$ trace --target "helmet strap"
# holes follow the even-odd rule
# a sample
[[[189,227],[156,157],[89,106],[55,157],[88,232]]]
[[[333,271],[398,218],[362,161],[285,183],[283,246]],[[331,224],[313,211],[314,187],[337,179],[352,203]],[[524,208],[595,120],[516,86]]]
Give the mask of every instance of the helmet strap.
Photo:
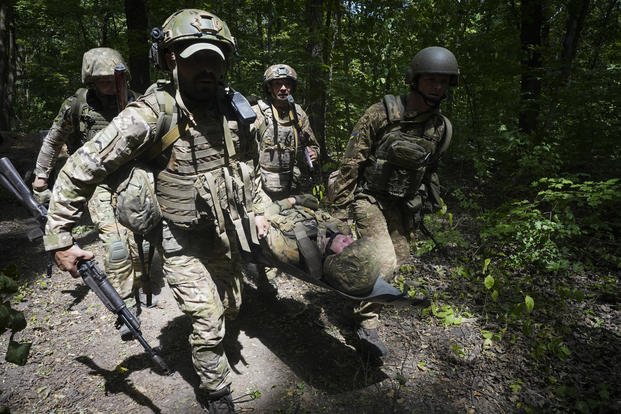
[[[197,125],[190,111],[188,110],[182,97],[180,91],[178,76],[178,67],[179,66],[175,65],[172,71],[173,79],[176,90],[175,99],[181,110],[185,114],[189,120],[191,125],[193,126]]]
[[[448,97],[445,93],[439,100],[433,99],[432,99],[420,91],[418,87],[418,83],[417,80],[414,80],[411,85],[411,89],[421,97],[426,105],[430,107],[435,109],[439,108],[439,107],[443,100],[444,100]]]

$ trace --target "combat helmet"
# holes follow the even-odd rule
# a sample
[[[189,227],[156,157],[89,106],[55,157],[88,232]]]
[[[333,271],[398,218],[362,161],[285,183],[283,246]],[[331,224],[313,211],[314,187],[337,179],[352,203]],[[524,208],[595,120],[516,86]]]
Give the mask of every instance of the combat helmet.
[[[164,63],[164,53],[181,45],[185,47],[191,44],[191,48],[185,49],[182,54],[187,53],[189,55],[198,50],[205,49],[214,51],[227,61],[236,49],[236,42],[225,22],[215,15],[206,11],[198,9],[182,9],[168,17],[161,28],[154,28],[151,33],[157,51],[151,51],[151,57],[156,65],[166,70]]]
[[[378,277],[380,277],[380,263],[377,257],[378,254],[377,243],[370,238],[363,238],[355,241],[340,253],[327,256],[323,265],[323,280],[335,288],[345,293],[355,296],[363,296],[371,292]]]
[[[288,79],[292,81],[292,92],[294,91],[297,84],[298,77],[296,72],[291,66],[284,64],[276,64],[267,68],[263,76],[263,87],[265,92],[269,95],[269,82],[273,80],[280,79]]]
[[[98,78],[106,76],[113,76],[115,65],[122,64],[127,67],[124,60],[121,55],[117,50],[105,47],[91,49],[84,53],[81,72],[81,79],[84,84],[91,84]]]
[[[450,75],[450,86],[457,86],[459,77],[459,69],[457,59],[451,51],[443,47],[435,46],[431,46],[423,49],[416,54],[412,60],[409,68],[406,74],[406,83],[411,84],[416,80],[419,75],[432,73],[435,74],[443,74]]]

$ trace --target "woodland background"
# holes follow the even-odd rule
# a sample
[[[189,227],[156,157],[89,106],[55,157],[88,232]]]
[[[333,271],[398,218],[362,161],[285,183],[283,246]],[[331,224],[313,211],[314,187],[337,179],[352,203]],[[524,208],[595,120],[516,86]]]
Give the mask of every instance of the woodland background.
[[[428,313],[448,325],[458,324],[462,316],[475,315],[489,321],[491,328],[480,331],[483,342],[512,341],[518,334],[528,339],[528,349],[550,391],[570,411],[605,412],[619,406],[619,382],[578,385],[555,370],[556,364],[568,361],[579,352],[570,340],[587,314],[593,329],[606,329],[612,339],[611,350],[620,347],[619,323],[607,327],[597,310],[600,304],[619,313],[621,252],[621,147],[620,143],[621,47],[621,2],[617,0],[496,0],[342,1],[332,0],[178,1],[4,0],[0,5],[0,132],[25,135],[49,127],[63,99],[80,86],[81,55],[91,47],[108,46],[120,50],[130,63],[132,90],[141,91],[165,73],[155,73],[148,63],[149,31],[178,8],[196,7],[211,11],[227,22],[240,47],[229,75],[231,85],[247,95],[260,95],[262,74],[268,65],[283,62],[295,67],[300,77],[295,100],[304,106],[322,146],[324,175],[336,167],[354,124],[367,107],[388,93],[405,93],[404,74],[413,55],[424,46],[441,45],[454,52],[461,68],[460,84],[441,108],[454,123],[454,140],[440,167],[447,209],[425,219],[440,247],[423,238],[412,245],[413,253],[425,260],[428,255],[450,251],[452,292],[467,303],[459,308],[446,296],[437,296]]]

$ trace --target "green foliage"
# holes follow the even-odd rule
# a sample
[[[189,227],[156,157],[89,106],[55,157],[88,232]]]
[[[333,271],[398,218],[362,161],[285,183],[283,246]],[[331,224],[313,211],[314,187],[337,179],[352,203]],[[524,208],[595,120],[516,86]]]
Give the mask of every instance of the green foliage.
[[[9,301],[4,299],[18,290],[18,285],[16,281],[18,277],[16,266],[12,265],[0,271],[0,335],[9,330],[11,331],[11,336],[5,357],[6,361],[19,365],[23,365],[26,363],[31,345],[30,343],[20,343],[13,340],[13,335],[26,328],[26,321],[23,313],[12,308]]]

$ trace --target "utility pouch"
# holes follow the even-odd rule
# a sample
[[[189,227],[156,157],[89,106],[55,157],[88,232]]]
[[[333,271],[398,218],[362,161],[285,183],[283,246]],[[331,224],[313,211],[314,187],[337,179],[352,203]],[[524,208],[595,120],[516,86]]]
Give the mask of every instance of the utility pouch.
[[[154,177],[152,172],[140,166],[134,165],[128,171],[128,175],[124,175],[119,178],[120,182],[116,187],[112,195],[112,205],[119,223],[131,230],[133,232],[145,236],[161,222],[162,218],[162,213],[154,190]]]

